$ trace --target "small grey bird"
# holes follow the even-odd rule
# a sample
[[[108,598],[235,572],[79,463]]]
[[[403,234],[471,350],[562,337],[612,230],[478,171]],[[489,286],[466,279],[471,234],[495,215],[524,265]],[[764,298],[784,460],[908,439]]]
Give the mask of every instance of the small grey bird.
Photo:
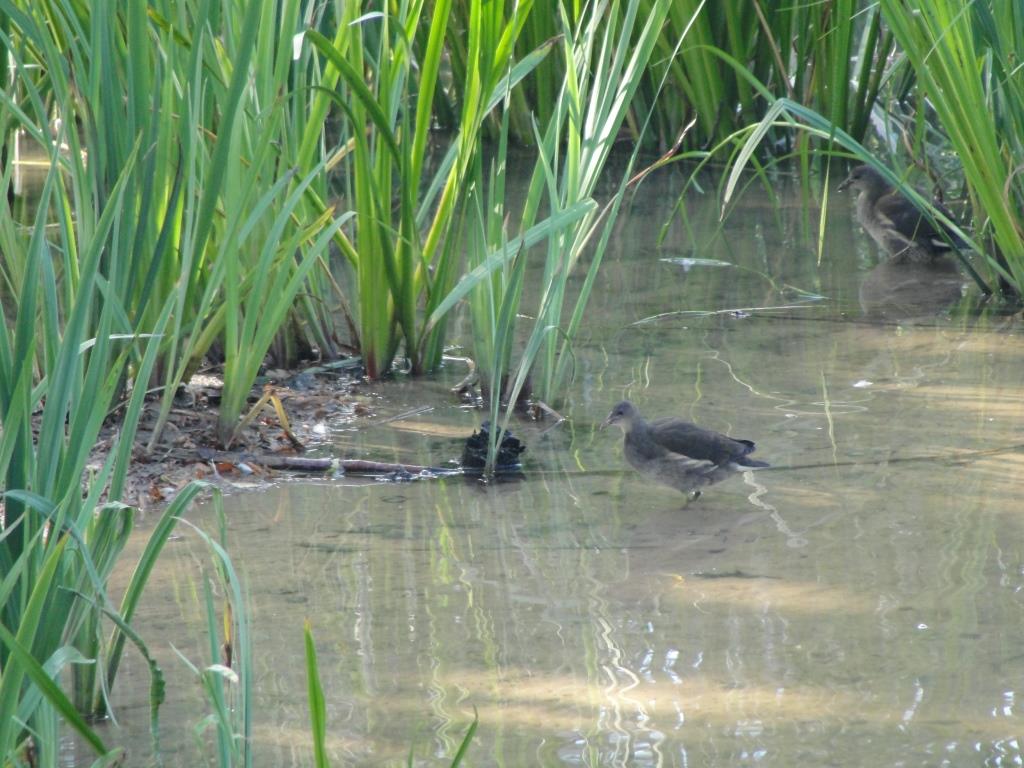
[[[613,408],[601,428],[615,424],[624,430],[624,452],[627,462],[643,475],[682,492],[700,494],[700,488],[721,481],[738,471],[769,466],[767,463],[749,458],[756,445],[748,440],[738,440],[673,417],[659,419],[649,422],[643,418],[635,405],[628,401],[622,401]]]
[[[878,171],[869,165],[858,165],[852,169],[849,175],[839,186],[839,190],[851,188],[859,193],[856,202],[856,214],[860,223],[872,238],[897,262],[927,262],[950,252],[956,247],[963,247],[963,241],[939,223],[933,224],[910,200],[894,189]],[[953,218],[947,209],[936,203],[936,208],[949,218]]]

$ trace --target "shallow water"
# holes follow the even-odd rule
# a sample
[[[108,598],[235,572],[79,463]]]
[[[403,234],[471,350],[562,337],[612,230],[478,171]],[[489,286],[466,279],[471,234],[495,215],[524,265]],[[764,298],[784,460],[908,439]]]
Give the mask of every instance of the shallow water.
[[[301,626],[308,618],[315,632],[328,710],[328,748],[336,765],[404,765],[411,746],[418,766],[446,766],[476,710],[480,723],[466,766],[853,766],[1022,765],[1022,722],[1016,698],[1024,676],[1024,451],[1024,341],[1019,320],[944,316],[913,322],[864,318],[859,293],[878,257],[873,246],[849,219],[850,200],[837,196],[818,264],[813,210],[807,232],[798,200],[784,190],[778,210],[752,192],[714,240],[717,206],[712,196],[691,198],[687,224],[674,225],[660,250],[654,240],[677,192],[678,180],[646,183],[616,233],[591,302],[566,424],[515,428],[529,446],[523,480],[486,487],[454,478],[404,484],[295,480],[226,497],[229,549],[251,595],[256,679],[255,749],[258,766],[311,765]],[[197,764],[194,728],[207,710],[171,644],[197,663],[207,658],[200,579],[208,557],[197,537],[184,527],[158,569],[137,623],[169,677],[162,738],[167,766]],[[623,465],[620,432],[595,430],[613,403],[625,396],[650,416],[677,415],[758,443],[757,455],[774,468],[718,484],[689,506],[678,492],[648,484]],[[375,416],[349,425],[329,425],[337,454],[437,465],[459,456],[460,438],[476,427],[481,415],[458,407],[447,389],[465,373],[456,363],[436,378],[366,386]],[[108,728],[109,742],[132,743],[130,765],[148,754],[146,680],[142,663],[133,655],[115,693],[120,726]],[[205,506],[190,518],[212,532],[217,524]],[[665,262],[665,258],[721,260],[734,266]],[[384,420],[425,404],[431,410],[397,422]]]

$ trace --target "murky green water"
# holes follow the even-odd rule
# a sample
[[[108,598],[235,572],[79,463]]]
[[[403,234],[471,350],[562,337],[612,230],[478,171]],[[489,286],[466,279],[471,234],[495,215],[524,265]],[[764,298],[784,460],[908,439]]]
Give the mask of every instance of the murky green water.
[[[517,430],[529,445],[526,479],[488,488],[454,479],[406,484],[295,481],[227,497],[230,550],[251,594],[257,676],[256,765],[312,765],[301,638],[305,619],[314,626],[329,714],[329,747],[335,765],[403,765],[413,745],[416,766],[445,766],[476,710],[481,721],[467,766],[906,766],[1021,765],[1023,723],[1016,700],[1024,675],[1024,451],[1024,344],[1020,320],[970,318],[901,322],[872,295],[859,297],[863,282],[897,285],[907,276],[871,272],[876,250],[849,220],[849,200],[836,199],[820,264],[796,199],[776,210],[752,195],[728,221],[722,237],[707,246],[717,209],[714,199],[693,199],[688,227],[674,226],[662,251],[653,242],[676,191],[669,182],[646,185],[618,231],[591,305],[566,424],[547,431],[526,424]],[[773,469],[714,486],[693,504],[623,468],[620,432],[594,430],[612,404],[626,395],[650,415],[678,415],[756,442]],[[138,624],[170,676],[163,734],[167,765],[196,765],[194,727],[206,710],[170,644],[199,663],[207,656],[198,574],[208,558],[193,533],[168,547]],[[438,379],[374,385],[376,417],[332,433],[341,455],[434,464],[459,456],[458,439],[478,425],[479,413],[459,409],[446,389],[465,373],[455,364]],[[135,759],[147,753],[145,676],[135,657],[115,695],[122,727],[110,731],[111,742],[133,733]],[[433,410],[407,420],[376,425],[377,421],[425,404]],[[660,258],[695,258],[728,261],[736,266],[680,265]],[[861,301],[884,321],[865,320]],[[192,519],[213,528],[208,509]]]

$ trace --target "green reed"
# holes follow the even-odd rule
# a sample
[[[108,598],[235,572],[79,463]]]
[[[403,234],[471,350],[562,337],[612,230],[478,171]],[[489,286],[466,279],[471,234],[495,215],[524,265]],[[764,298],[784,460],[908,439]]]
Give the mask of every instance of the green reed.
[[[5,0],[4,7],[14,25],[9,47],[23,53],[11,96],[20,127],[38,144],[46,147],[51,116],[59,115],[71,201],[63,216],[85,236],[96,226],[90,211],[105,203],[132,156],[138,172],[126,180],[122,203],[124,217],[138,219],[138,226],[117,228],[112,236],[122,240],[123,262],[115,264],[105,252],[99,267],[109,291],[122,303],[126,324],[141,332],[151,332],[171,301],[171,308],[151,380],[141,384],[161,387],[164,395],[154,442],[166,420],[175,392],[211,350],[224,361],[224,390],[218,428],[219,442],[229,444],[250,387],[280,330],[302,329],[306,344],[331,353],[330,332],[310,300],[324,293],[311,288],[296,301],[317,266],[323,271],[329,235],[345,222],[328,208],[308,205],[323,177],[321,158],[314,158],[300,174],[295,167],[299,135],[295,128],[307,118],[311,53],[293,58],[293,37],[306,23],[299,0],[225,7],[198,3],[147,5],[103,0],[90,10],[68,0],[21,4]],[[65,305],[74,291],[80,256],[72,249],[60,274],[59,300]],[[8,282],[16,283],[17,263],[5,268]],[[301,311],[304,323],[291,321]],[[278,348],[295,350],[295,342]]]
[[[0,612],[4,629],[0,650],[0,760],[14,759],[32,733],[43,764],[54,764],[58,740],[43,737],[54,730],[57,711],[101,755],[107,748],[78,713],[103,713],[132,615],[159,550],[196,490],[187,490],[170,506],[136,570],[121,608],[112,607],[105,586],[132,528],[133,510],[119,503],[148,386],[153,380],[173,375],[181,363],[170,340],[196,328],[190,293],[199,291],[189,274],[205,279],[207,268],[182,269],[179,257],[195,258],[199,230],[213,230],[222,197],[195,204],[211,193],[196,170],[203,134],[197,121],[181,118],[191,108],[201,111],[203,99],[177,101],[181,81],[167,75],[168,57],[153,55],[146,45],[158,37],[184,60],[185,40],[160,14],[148,15],[144,5],[97,4],[92,16],[77,5],[64,2],[19,4],[0,1],[10,34],[0,37],[17,71],[2,93],[5,128],[17,128],[46,155],[50,168],[28,225],[16,221],[7,204],[11,173],[5,168],[0,236],[3,258],[5,328],[0,335],[0,482],[5,498],[0,546]],[[85,470],[105,419],[119,418],[120,427],[99,467]],[[58,685],[72,665],[70,698]],[[110,640],[103,639],[106,615],[116,627]],[[62,120],[50,134],[54,109]],[[204,71],[195,58],[193,75]]]
[[[317,653],[310,622],[307,620],[304,626],[304,646],[306,667],[307,697],[310,715],[311,732],[313,740],[314,766],[318,768],[329,768],[330,764],[326,746],[327,722],[327,711],[320,676]],[[458,768],[468,752],[479,723],[479,718],[475,716],[460,744],[450,764],[450,768]],[[407,763],[411,768],[414,764],[412,748]]]
[[[673,3],[637,89],[636,100],[631,106],[629,129],[635,139],[640,116],[650,112],[649,146],[671,146],[690,119],[697,121],[682,143],[688,149],[709,146],[750,122],[759,120],[769,107],[739,68],[747,71],[774,94],[797,100],[829,117],[858,138],[863,137],[893,40],[882,21],[877,4],[857,0],[811,3],[735,0],[705,3],[700,0],[679,0]],[[552,57],[543,62],[510,99],[510,138],[521,143],[533,144],[532,120],[546,126],[551,116],[566,69],[562,60]],[[516,45],[518,51],[531,50],[562,32],[562,12],[572,26],[602,13],[605,3],[561,2],[556,12],[537,13],[530,2],[519,3],[525,21]],[[439,119],[445,127],[453,127],[459,101],[459,86],[465,66],[465,49],[456,37],[448,42],[449,59],[456,85],[440,96]],[[452,15],[455,28],[468,29],[469,2],[454,5]],[[497,137],[498,119],[487,125],[487,136]],[[780,133],[775,151],[784,149],[790,137]],[[672,55],[676,42],[685,36],[688,42],[677,55]],[[641,14],[657,6],[656,0],[645,0]],[[660,95],[661,82],[667,78],[668,99]]]
[[[670,4],[661,2],[642,15],[640,2],[614,3],[574,25],[565,12],[561,13],[561,61],[567,75],[543,135],[536,127],[537,158],[520,220],[520,235],[510,239],[505,230],[505,185],[510,98],[506,98],[497,154],[485,179],[482,162],[476,163],[467,236],[471,269],[436,309],[433,323],[462,298],[469,294],[474,353],[489,397],[491,424],[487,471],[493,473],[498,444],[522,392],[549,402],[562,395],[572,372],[572,342],[580,324],[625,184],[602,213],[592,196],[644,72]],[[530,247],[542,238],[546,238],[546,251],[539,264],[544,270],[533,323],[516,363],[514,349],[520,342],[516,332]],[[604,229],[592,251],[583,288],[567,310],[567,287],[588,244]],[[540,209],[547,210],[549,216],[538,224]],[[498,417],[504,399],[504,417]]]
[[[328,63],[321,98],[330,98],[348,120],[341,166],[356,219],[354,230],[335,239],[355,272],[358,304],[358,343],[368,375],[374,379],[388,373],[401,341],[413,372],[430,371],[440,365],[446,321],[434,312],[454,283],[461,269],[461,250],[453,233],[466,201],[466,179],[480,145],[481,127],[505,89],[513,87],[542,60],[550,46],[545,45],[511,64],[512,46],[522,21],[516,13],[508,19],[501,4],[471,4],[467,42],[458,89],[460,100],[456,138],[432,177],[426,175],[426,144],[432,127],[434,98],[441,90],[441,58],[450,39],[449,24],[450,2],[437,2],[428,10],[422,0],[399,4],[398,14],[361,13],[362,6],[351,3],[333,41],[313,31],[308,36]],[[419,27],[428,27],[422,51],[411,46]],[[327,91],[335,77],[339,86]],[[429,21],[420,18],[429,12]]]
[[[1023,51],[1016,31],[1019,20],[1014,6],[992,2],[972,3],[968,8],[956,2],[924,3],[883,2],[875,9],[880,15],[881,31],[874,31],[876,17],[864,29],[865,35],[896,39],[899,54],[884,71],[871,69],[863,58],[860,65],[860,82],[870,82],[868,88],[882,131],[860,141],[834,113],[822,112],[788,97],[773,99],[761,83],[757,84],[770,107],[761,119],[725,138],[717,149],[730,151],[733,170],[724,188],[726,206],[734,193],[741,169],[757,158],[757,146],[776,135],[794,133],[818,137],[821,146],[840,146],[860,162],[872,163],[902,192],[930,216],[955,230],[984,259],[981,266],[960,255],[962,265],[984,294],[992,293],[991,284],[998,281],[1005,291],[1019,295],[1024,289],[1024,267],[1021,212],[1024,201],[1024,187],[1014,169],[1024,158],[1024,90],[1013,73]],[[931,174],[962,173],[974,221],[973,234],[963,230],[917,192],[896,169],[912,164],[931,170]],[[858,50],[863,51],[870,41],[866,39]]]
[[[991,271],[1020,296],[1024,291],[1024,184],[1017,169],[1024,163],[1024,92],[1017,69],[1024,53],[1024,39],[1020,37],[1021,11],[1017,4],[987,0],[966,5],[950,0],[902,3],[885,0],[881,4],[882,12],[913,68],[921,94],[962,166],[965,182],[978,227],[974,239],[991,244],[988,262]]]
[[[115,758],[82,716],[105,711],[105,696],[113,685],[124,631],[162,545],[196,491],[188,488],[167,510],[163,523],[153,534],[120,609],[114,608],[106,592],[106,582],[117,562],[133,526],[133,510],[119,503],[146,389],[137,385],[122,403],[121,429],[101,466],[86,473],[90,452],[123,391],[121,377],[136,352],[135,381],[150,377],[171,305],[167,303],[153,334],[135,334],[100,265],[107,259],[113,276],[127,260],[124,249],[139,221],[126,213],[125,197],[141,171],[133,154],[101,208],[84,210],[76,221],[65,215],[73,206],[67,181],[75,178],[64,153],[51,141],[51,163],[30,229],[7,222],[4,228],[5,255],[20,268],[12,322],[0,331],[0,481],[3,491],[4,522],[0,537],[0,759],[6,761],[23,752],[32,733],[42,764],[55,764],[59,740],[42,736],[56,731],[57,714],[100,755]],[[102,615],[116,618],[109,654],[103,638]],[[58,271],[71,269],[67,254],[80,253],[73,280],[58,278]],[[69,697],[59,685],[70,668],[72,693]]]
[[[307,696],[310,723],[314,755],[314,765],[318,768],[329,768],[330,762],[327,755],[326,744],[327,722],[327,713],[323,689],[321,683],[316,650],[311,624],[307,618],[304,627],[304,645],[306,666]]]
[[[197,738],[208,729],[214,732],[212,743],[216,753],[216,764],[224,768],[254,765],[255,745],[253,739],[253,722],[254,666],[250,610],[244,586],[226,549],[227,525],[219,494],[213,494],[214,511],[218,522],[218,533],[215,537],[191,525],[192,529],[208,550],[212,563],[212,575],[203,575],[202,601],[207,629],[208,663],[199,667],[176,649],[177,655],[194,676],[212,711],[196,728]],[[215,593],[221,602],[219,611],[216,604]]]
[[[573,28],[567,16],[563,15],[563,61],[567,75],[552,119],[538,142],[540,155],[531,180],[522,221],[524,226],[533,223],[545,194],[549,209],[557,212],[591,199],[619,134],[630,113],[633,98],[644,77],[649,59],[654,54],[671,2],[644,4],[632,1],[609,3],[603,16],[593,14]],[[540,345],[533,373],[534,395],[549,403],[562,396],[572,371],[572,347],[633,163],[629,164],[616,197],[599,212],[593,211],[549,243],[544,269],[543,288],[527,349]],[[569,281],[588,249],[590,261],[580,294],[570,303],[567,289]]]
[[[296,99],[296,92],[308,96],[309,52],[293,63],[293,36],[304,28],[298,0],[276,5],[256,3],[221,11],[205,5],[200,8],[211,14],[207,22],[193,25],[199,34],[186,45],[179,43],[185,17],[165,20],[163,45],[151,53],[172,55],[171,73],[192,86],[183,91],[172,106],[182,117],[182,129],[201,139],[174,160],[185,167],[187,196],[198,203],[195,219],[181,222],[179,261],[163,259],[158,269],[189,278],[176,283],[177,310],[160,416],[162,425],[178,385],[187,379],[205,353],[218,344],[224,359],[224,387],[218,422],[218,438],[223,445],[230,443],[253,381],[279,331],[293,327],[288,318],[313,269],[325,260],[327,243],[347,217],[334,217],[332,209],[315,209],[304,202],[321,181],[322,163],[314,162],[300,173],[294,165],[300,144],[294,125],[306,118],[308,100]],[[305,312],[311,343],[320,345],[330,332],[317,326],[315,313]],[[211,36],[219,29],[221,24],[227,38]]]
[[[722,143],[715,151],[729,152],[729,170],[722,182],[722,216],[727,215],[730,206],[740,191],[744,171],[752,165],[765,187],[769,187],[763,168],[756,160],[758,146],[773,129],[782,129],[792,133],[811,136],[832,147],[828,154],[872,165],[897,189],[917,206],[923,214],[950,230],[974,250],[981,251],[978,241],[930,200],[917,191],[905,178],[898,175],[855,138],[833,124],[825,116],[782,97],[774,101],[767,114],[757,123],[737,132]],[[963,268],[985,296],[991,294],[992,289],[964,252],[957,251],[957,256]],[[823,213],[818,225],[823,228],[828,221]]]

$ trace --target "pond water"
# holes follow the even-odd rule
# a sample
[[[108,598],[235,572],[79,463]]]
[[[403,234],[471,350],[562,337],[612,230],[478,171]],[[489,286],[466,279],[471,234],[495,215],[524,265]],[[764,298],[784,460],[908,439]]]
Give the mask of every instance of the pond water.
[[[313,624],[328,712],[328,748],[334,765],[399,766],[446,766],[476,712],[480,723],[465,766],[857,766],[1022,765],[1024,721],[1016,699],[1024,680],[1024,432],[1024,339],[1019,318],[933,312],[950,295],[948,274],[921,277],[876,270],[877,249],[851,220],[851,200],[835,194],[819,261],[815,209],[807,221],[796,191],[783,184],[776,206],[753,189],[718,232],[716,196],[692,194],[660,248],[655,240],[681,186],[678,176],[647,181],[620,222],[591,300],[565,423],[514,427],[528,447],[523,479],[486,487],[459,478],[399,484],[348,480],[291,482],[227,495],[228,545],[250,595],[256,675],[255,760],[257,766],[312,765],[302,640],[303,621]],[[162,714],[165,765],[198,765],[195,726],[209,710],[172,646],[199,664],[209,663],[200,575],[209,555],[197,537],[184,527],[157,569],[137,625],[167,673],[169,701]],[[647,483],[623,463],[620,431],[596,429],[612,405],[627,396],[649,416],[675,415],[754,441],[772,468],[717,484],[692,504],[676,491]],[[329,426],[336,455],[438,465],[460,456],[460,439],[479,425],[480,413],[460,407],[448,390],[466,371],[453,363],[438,377],[365,386],[373,417]],[[143,663],[131,653],[113,699],[120,722],[106,737],[130,745],[132,765],[148,754],[147,680]],[[217,530],[208,506],[189,516],[200,528]],[[417,416],[386,421],[423,405]]]

